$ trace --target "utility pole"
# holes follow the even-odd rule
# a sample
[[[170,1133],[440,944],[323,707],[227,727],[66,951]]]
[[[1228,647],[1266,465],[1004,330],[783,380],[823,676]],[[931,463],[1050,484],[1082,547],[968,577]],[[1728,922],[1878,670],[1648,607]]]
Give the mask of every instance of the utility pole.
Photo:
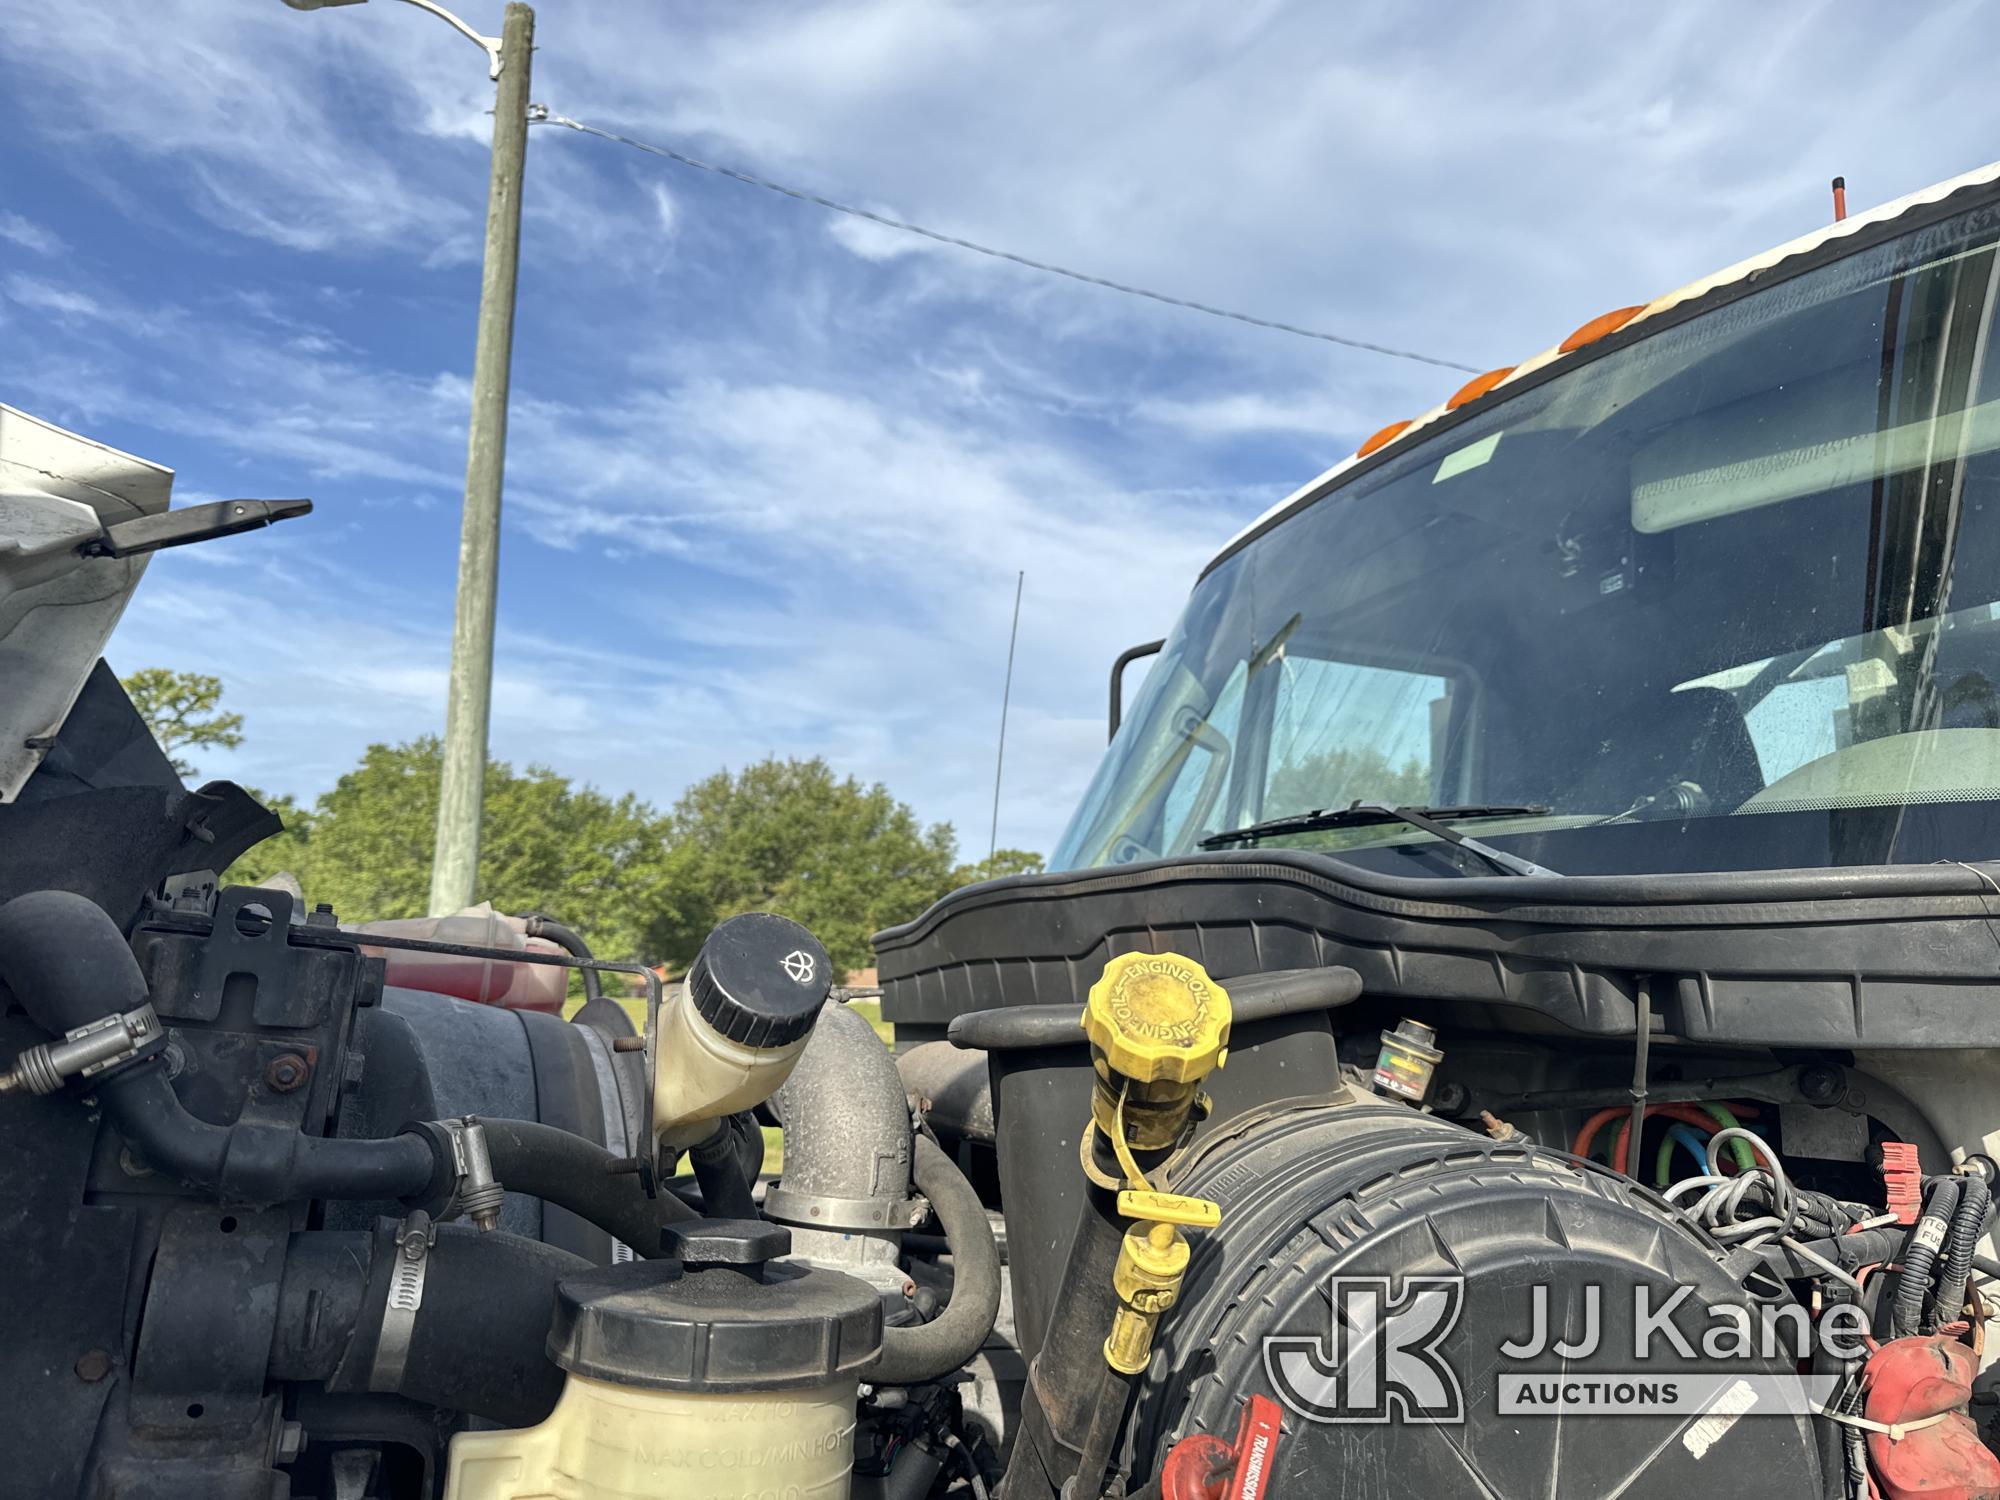
[[[997,827],[1000,803],[1005,738],[1022,594],[1025,578],[1025,570],[1017,572],[1017,587],[1010,634],[998,736],[992,818],[989,841],[989,854],[985,872],[986,879],[991,877],[994,858],[997,851]]]
[[[523,184],[530,98],[534,11],[525,3],[506,6],[497,75],[489,198],[475,359],[447,711],[429,907],[434,916],[471,906],[475,899],[491,701],[501,509]]]

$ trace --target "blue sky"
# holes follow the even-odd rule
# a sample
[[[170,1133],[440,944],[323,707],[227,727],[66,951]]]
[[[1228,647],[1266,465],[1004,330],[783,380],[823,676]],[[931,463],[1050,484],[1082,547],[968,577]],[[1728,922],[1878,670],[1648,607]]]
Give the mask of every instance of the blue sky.
[[[1119,648],[1166,632],[1199,566],[1243,523],[1385,422],[1434,404],[1457,376],[1118,297],[900,236],[559,129],[531,134],[503,559],[494,751],[666,803],[693,778],[770,754],[823,754],[983,848],[1014,571],[1027,570],[1000,839],[1049,849],[1102,748],[1104,669]],[[1992,13],[1978,6],[1673,7],[952,3],[681,5],[548,0],[540,12],[535,97],[559,112],[1030,254],[1173,292],[1483,366],[1518,361],[1603,309],[1645,299],[1823,221],[1833,172],[1864,208],[2000,153],[2000,99],[1969,60],[1991,49]],[[310,798],[376,742],[440,727],[492,98],[479,53],[436,20],[393,0],[301,15],[272,0],[105,0],[10,6],[0,25],[0,88],[10,102],[0,180],[0,398],[176,468],[176,499],[310,494],[312,520],[159,558],[111,648],[112,662],[216,672],[249,739],[201,770]],[[467,20],[497,32],[499,4],[463,0]]]

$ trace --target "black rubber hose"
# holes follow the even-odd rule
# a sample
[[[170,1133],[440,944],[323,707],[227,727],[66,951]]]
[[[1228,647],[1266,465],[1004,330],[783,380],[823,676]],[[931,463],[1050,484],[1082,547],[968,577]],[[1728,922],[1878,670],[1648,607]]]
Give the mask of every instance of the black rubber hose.
[[[537,913],[527,918],[527,935],[549,939],[575,957],[589,961],[594,960],[595,955],[579,934],[564,924],[544,914]],[[599,973],[592,968],[579,971],[586,1002],[603,998]]]
[[[1931,1180],[1921,1217],[1909,1236],[1891,1310],[1890,1331],[1892,1338],[1918,1334],[1940,1247],[1945,1241],[1960,1194],[1960,1183],[1954,1178],[1942,1177]]]
[[[546,1419],[562,1390],[565,1374],[548,1356],[546,1346],[558,1280],[594,1268],[581,1257],[531,1239],[462,1226],[440,1225],[402,1376],[394,1388],[399,1394],[426,1404],[471,1413],[516,1428]]]
[[[1886,1226],[1880,1228],[1803,1241],[1803,1247],[1849,1272],[1866,1265],[1896,1260],[1911,1232],[1906,1226]],[[1823,1268],[1785,1244],[1775,1242],[1759,1247],[1766,1264],[1777,1274],[1788,1279],[1813,1279],[1824,1274]]]
[[[557,1280],[591,1268],[584,1259],[536,1241],[502,1232],[482,1233],[465,1226],[441,1225],[428,1257],[423,1292],[400,1377],[382,1388],[428,1405],[470,1414],[514,1428],[546,1419],[560,1394],[565,1376],[545,1352]],[[392,1221],[373,1231],[318,1231],[295,1234],[288,1249],[268,1373],[273,1381],[327,1383],[333,1390],[369,1390],[395,1252]]]
[[[601,1146],[555,1127],[519,1120],[482,1118],[495,1176],[506,1190],[524,1193],[565,1208],[605,1230],[644,1258],[659,1258],[662,1250],[660,1232],[664,1224],[697,1218],[696,1212],[668,1191],[647,1198],[636,1173],[613,1171],[620,1160]]]
[[[433,1156],[425,1142],[409,1134],[377,1140],[307,1136],[291,1126],[242,1122],[222,1127],[201,1120],[186,1111],[157,1058],[147,1060],[99,1084],[95,1093],[139,1157],[152,1168],[231,1203],[268,1205],[300,1199],[379,1201],[411,1198],[423,1192],[433,1176]]]
[[[1958,1178],[1961,1184],[1959,1200],[1953,1213],[1931,1309],[1937,1323],[1953,1322],[1960,1317],[1966,1301],[1966,1290],[1977,1244],[1984,1232],[1993,1204],[1993,1195],[1984,1178],[1976,1174],[1966,1174]]]
[[[1233,1027],[1306,1011],[1338,1008],[1355,1000],[1362,993],[1362,977],[1350,967],[1331,967],[1264,972],[1221,981],[1230,996]],[[1052,1047],[1086,1043],[1076,1004],[1011,1006],[964,1013],[952,1020],[947,1035],[954,1047],[991,1051]]]
[[[154,1055],[113,1071],[98,1081],[93,1091],[139,1158],[156,1170],[235,1203],[266,1205],[301,1198],[374,1200],[410,1197],[423,1191],[433,1175],[433,1157],[425,1142],[408,1136],[369,1140],[310,1137],[288,1126],[243,1122],[221,1127],[189,1114]],[[143,974],[116,923],[89,899],[67,892],[41,891],[20,895],[0,908],[0,979],[37,1025],[57,1036],[85,1023],[136,1009],[149,999]]]
[[[885,1328],[883,1352],[864,1377],[875,1385],[906,1385],[939,1378],[966,1364],[978,1351],[995,1325],[1001,1294],[1001,1266],[997,1247],[984,1207],[974,1189],[950,1158],[925,1136],[913,1139],[913,1179],[940,1221],[953,1258],[953,1281],[950,1299],[940,1316],[929,1324]]]
[[[753,1117],[746,1112],[719,1120],[715,1134],[689,1148],[689,1156],[708,1216],[752,1220],[761,1216],[750,1191],[757,1174],[757,1164],[753,1166],[747,1137],[755,1137],[755,1161],[760,1166],[762,1157],[762,1137]]]

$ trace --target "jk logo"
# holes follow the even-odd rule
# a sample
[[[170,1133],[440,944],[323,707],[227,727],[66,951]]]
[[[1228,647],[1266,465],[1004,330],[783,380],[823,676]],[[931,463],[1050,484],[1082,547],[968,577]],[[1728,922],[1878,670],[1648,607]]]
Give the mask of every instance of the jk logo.
[[[1461,1277],[1402,1277],[1400,1295],[1393,1296],[1388,1277],[1333,1277],[1328,1286],[1332,1322],[1327,1339],[1273,1335],[1264,1340],[1265,1372],[1284,1403],[1301,1416],[1316,1422],[1384,1423],[1396,1416],[1410,1423],[1457,1424],[1464,1422],[1463,1394],[1456,1374],[1438,1351],[1461,1315],[1464,1289]]]

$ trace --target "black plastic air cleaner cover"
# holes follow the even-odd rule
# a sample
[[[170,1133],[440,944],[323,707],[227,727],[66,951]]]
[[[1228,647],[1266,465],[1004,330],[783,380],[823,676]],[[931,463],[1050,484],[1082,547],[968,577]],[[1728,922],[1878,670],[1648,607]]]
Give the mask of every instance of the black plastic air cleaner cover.
[[[754,1047],[778,1047],[802,1037],[812,1029],[832,985],[831,962],[823,946],[804,926],[772,913],[747,913],[724,920],[709,935],[686,977],[688,994],[698,1013],[726,1038]]]
[[[1152,1474],[1171,1442],[1191,1431],[1230,1434],[1249,1393],[1276,1398],[1286,1411],[1268,1494],[1390,1500],[1413,1496],[1651,1500],[1752,1496],[1765,1500],[1815,1500],[1824,1493],[1812,1417],[1787,1413],[1768,1381],[1794,1372],[1790,1358],[1708,1353],[1702,1340],[1721,1320],[1751,1319],[1759,1304],[1723,1263],[1721,1249],[1627,1180],[1553,1152],[1496,1143],[1401,1105],[1364,1100],[1349,1107],[1285,1111],[1221,1131],[1175,1180],[1174,1189],[1221,1203],[1221,1228],[1200,1232],[1180,1301],[1166,1318],[1135,1402],[1133,1473]],[[1419,1414],[1397,1400],[1380,1416],[1323,1409],[1334,1393],[1355,1393],[1332,1373],[1369,1346],[1337,1328],[1333,1290],[1383,1277],[1396,1295],[1414,1278],[1440,1278],[1459,1302],[1434,1350],[1459,1383],[1458,1411]],[[1509,1411],[1502,1384],[1525,1377],[1540,1397],[1608,1401],[1596,1411]],[[1718,1392],[1675,1415],[1639,1411],[1632,1405],[1676,1383]],[[1646,1317],[1662,1315],[1692,1349],[1691,1358],[1639,1321],[1641,1292]]]

